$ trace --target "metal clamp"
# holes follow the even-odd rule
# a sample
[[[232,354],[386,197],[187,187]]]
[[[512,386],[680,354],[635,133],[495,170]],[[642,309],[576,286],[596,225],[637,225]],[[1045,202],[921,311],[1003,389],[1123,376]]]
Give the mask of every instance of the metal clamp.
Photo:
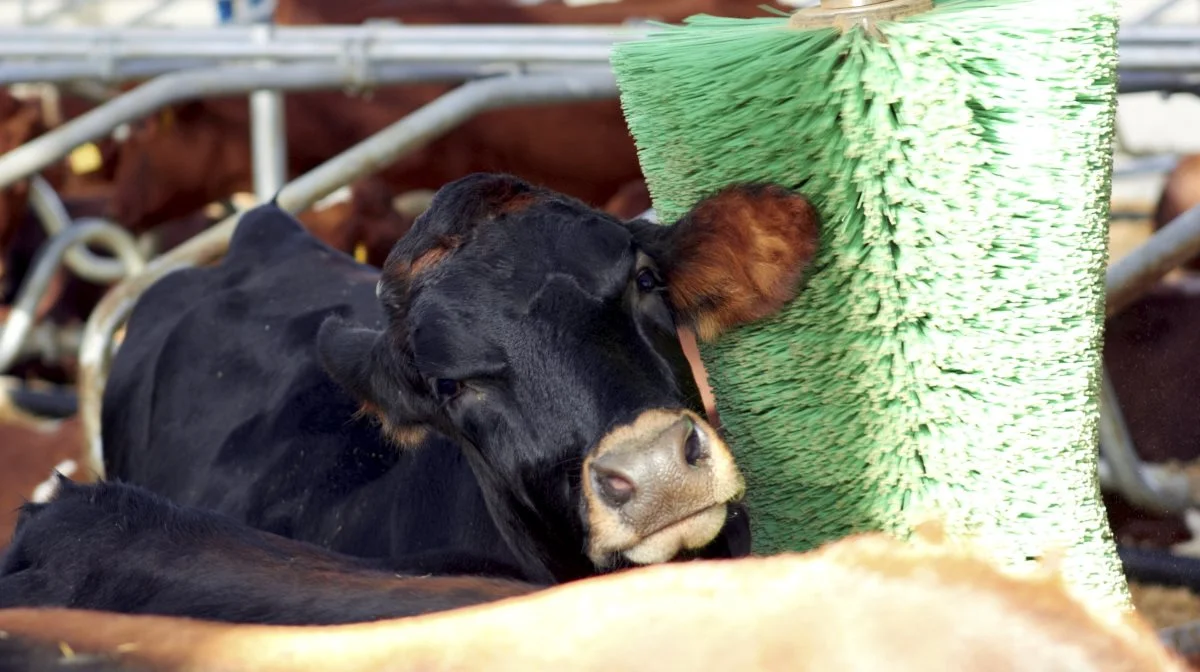
[[[801,29],[836,28],[844,32],[856,26],[862,26],[868,30],[872,30],[876,21],[892,21],[933,10],[933,0],[821,0],[819,6],[799,10],[793,13],[789,21],[789,27]]]

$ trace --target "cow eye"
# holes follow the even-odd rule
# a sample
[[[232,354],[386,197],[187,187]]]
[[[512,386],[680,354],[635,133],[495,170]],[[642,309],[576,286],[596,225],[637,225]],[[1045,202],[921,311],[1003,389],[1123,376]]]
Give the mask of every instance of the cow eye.
[[[438,397],[445,399],[449,399],[457,395],[460,389],[460,382],[450,379],[436,379],[433,386],[434,390]]]
[[[662,284],[656,273],[651,268],[644,268],[639,270],[636,276],[636,280],[638,288],[641,292],[648,293],[662,286]]]

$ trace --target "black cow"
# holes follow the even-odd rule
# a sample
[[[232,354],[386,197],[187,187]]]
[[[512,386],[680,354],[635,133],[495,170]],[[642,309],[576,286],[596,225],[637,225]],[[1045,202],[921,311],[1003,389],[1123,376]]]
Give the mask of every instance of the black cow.
[[[749,532],[740,499],[744,482],[725,443],[701,417],[701,402],[676,336],[676,320],[686,321],[708,339],[731,326],[769,315],[791,299],[817,245],[817,217],[807,199],[777,186],[733,185],[704,200],[674,227],[618,220],[575,200],[505,175],[475,174],[446,185],[378,271],[319,243],[279,208],[268,204],[246,213],[221,264],[169,274],[146,292],[132,314],[104,396],[103,429],[108,474],[188,504],[216,510],[254,527],[359,557],[428,557],[435,570],[456,553],[479,559],[476,568],[516,566],[515,577],[548,585],[626,566],[690,557],[729,557],[749,553]]]
[[[328,625],[413,616],[498,600],[532,592],[536,586],[508,580],[459,576],[400,576],[394,571],[403,560],[385,562],[350,557],[248,527],[218,513],[176,505],[137,486],[111,482],[80,486],[60,477],[56,495],[49,503],[24,505],[12,543],[0,564],[0,607],[56,607],[186,617],[228,622],[288,625]]]

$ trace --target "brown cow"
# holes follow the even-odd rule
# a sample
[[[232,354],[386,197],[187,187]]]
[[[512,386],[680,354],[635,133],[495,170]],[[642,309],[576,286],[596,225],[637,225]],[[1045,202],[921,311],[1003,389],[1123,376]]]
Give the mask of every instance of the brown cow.
[[[37,101],[21,100],[0,88],[0,156],[44,133],[47,129],[41,106]],[[29,180],[21,180],[0,192],[0,250],[5,250],[28,211]],[[58,170],[57,165],[48,170],[47,175]],[[4,269],[0,267],[0,277]]]
[[[1186,275],[1178,281],[1161,283],[1124,310],[1106,320],[1103,357],[1135,449],[1141,458],[1149,463],[1190,462],[1200,458],[1200,425],[1192,421],[1200,401],[1200,362],[1195,354],[1200,350],[1200,279]],[[1158,516],[1133,508],[1113,493],[1105,496],[1109,519],[1120,543],[1165,548],[1189,539],[1191,535],[1180,516]]]
[[[54,96],[54,105],[48,104],[46,99],[36,94],[26,94],[20,97],[0,88],[0,156],[85,112],[93,105],[77,96],[62,94]],[[92,144],[102,161],[95,169],[78,175],[70,169],[70,162],[66,160],[53,163],[40,173],[64,197],[92,197],[103,195],[105,186],[114,176],[116,145],[110,138]],[[21,180],[0,191],[0,252],[6,251],[18,228],[22,226],[28,212],[29,180]]]
[[[770,15],[758,8],[765,5],[785,11],[793,10],[790,6],[764,0],[749,2],[742,0],[616,0],[574,5],[557,0],[551,0],[535,4],[521,4],[512,0],[362,0],[350,4],[337,0],[277,0],[274,16],[275,23],[283,25],[359,24],[369,20],[394,19],[406,24],[618,24],[630,20],[648,20],[675,22],[696,14],[737,17]]]
[[[1153,229],[1157,231],[1188,210],[1200,204],[1200,154],[1193,154],[1182,157],[1175,167],[1168,175],[1153,216]],[[1182,268],[1192,271],[1200,271],[1200,255],[1185,263]]]
[[[169,618],[61,610],[0,610],[0,631],[9,634],[6,646],[67,663],[108,661],[110,670],[260,672],[347,672],[425,670],[737,670],[749,672],[795,670],[955,670],[965,672],[1075,670],[1093,672],[1184,672],[1185,661],[1165,647],[1137,613],[1110,613],[1088,608],[1072,597],[1054,570],[1022,576],[999,571],[976,556],[938,544],[904,544],[875,533],[847,538],[811,553],[640,568],[483,605],[406,619],[333,627],[244,626]]]
[[[444,137],[384,169],[379,175],[396,193],[435,188],[472,172],[508,172],[601,207],[613,199],[624,215],[649,207],[648,196],[636,201],[636,183],[642,179],[635,149],[617,100],[491,111],[478,116]],[[186,214],[238,191],[248,191],[252,185],[249,109],[244,97],[181,104],[138,125],[120,153],[112,218],[138,232]],[[636,16],[676,21],[698,12],[740,17],[764,15],[762,0],[631,0],[572,8],[559,1],[521,7],[508,0],[461,2],[426,0],[356,3],[307,0],[280,3],[276,11],[280,24],[357,23],[366,18],[391,18],[413,23],[616,24]],[[291,93],[285,98],[290,175],[303,173],[455,87],[444,85],[422,85],[378,90],[370,99],[349,98],[338,92]]]

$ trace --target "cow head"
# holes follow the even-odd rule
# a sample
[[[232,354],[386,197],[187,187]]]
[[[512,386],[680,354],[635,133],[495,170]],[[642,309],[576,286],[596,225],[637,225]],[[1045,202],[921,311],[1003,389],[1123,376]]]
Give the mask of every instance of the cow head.
[[[623,565],[663,562],[714,544],[743,493],[743,481],[728,446],[697,410],[703,407],[677,338],[676,321],[693,326],[704,340],[730,327],[766,316],[790,300],[817,244],[817,214],[805,198],[776,186],[732,186],[703,201],[671,228],[643,221],[623,222],[570,198],[503,175],[476,174],[444,186],[386,260],[377,291],[389,323],[379,332],[330,318],[319,331],[318,348],[328,373],[381,419],[387,433],[402,447],[419,445],[430,430],[453,437],[464,447],[497,523],[516,553],[561,581]]]
[[[43,134],[48,130],[39,103],[19,99],[0,88],[0,156]],[[28,211],[29,182],[26,178],[0,191],[0,250],[5,250]]]
[[[165,108],[156,114],[131,125],[114,158],[115,166],[110,168],[115,191],[106,216],[136,233],[145,232],[169,221],[185,217],[209,203],[249,188],[251,159],[246,134],[246,122],[237,114],[239,101],[192,101]]]

